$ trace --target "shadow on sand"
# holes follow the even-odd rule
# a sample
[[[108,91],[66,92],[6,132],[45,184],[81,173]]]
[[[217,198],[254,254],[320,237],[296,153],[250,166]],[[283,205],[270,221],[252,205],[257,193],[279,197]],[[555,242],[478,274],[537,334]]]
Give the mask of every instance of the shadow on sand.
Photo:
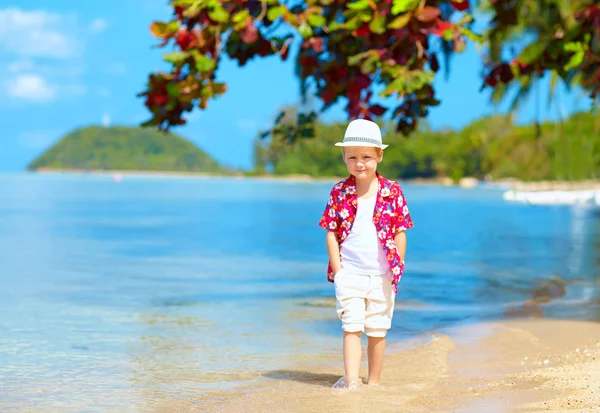
[[[278,380],[288,380],[308,384],[318,385],[326,387],[331,387],[340,379],[340,375],[329,374],[308,372],[309,371],[287,370],[273,370],[262,375],[265,377]]]

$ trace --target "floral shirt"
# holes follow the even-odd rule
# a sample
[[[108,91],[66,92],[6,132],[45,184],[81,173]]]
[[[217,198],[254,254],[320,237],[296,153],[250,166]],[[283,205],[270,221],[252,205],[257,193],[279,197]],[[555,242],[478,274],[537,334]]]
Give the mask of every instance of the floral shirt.
[[[393,276],[392,284],[396,293],[398,283],[404,271],[404,263],[399,254],[394,239],[397,234],[414,226],[408,207],[401,188],[397,182],[391,181],[378,174],[379,186],[374,212],[373,220],[380,241],[390,266]],[[335,232],[338,241],[340,246],[350,233],[356,215],[358,202],[356,191],[356,179],[353,175],[336,184],[330,192],[329,200],[319,224],[324,229]],[[333,271],[329,263],[327,273],[328,282],[333,282]]]

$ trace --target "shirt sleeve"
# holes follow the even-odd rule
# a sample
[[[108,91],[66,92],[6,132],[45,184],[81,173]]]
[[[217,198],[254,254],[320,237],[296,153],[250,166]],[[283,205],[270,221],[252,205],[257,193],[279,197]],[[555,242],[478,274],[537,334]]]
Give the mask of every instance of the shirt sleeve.
[[[414,227],[414,223],[410,214],[408,206],[402,190],[398,184],[397,191],[393,191],[395,196],[394,197],[394,208],[395,212],[393,216],[392,225],[392,231],[395,237],[399,232],[407,230]]]
[[[337,212],[338,204],[337,199],[339,190],[334,187],[331,191],[329,197],[328,201],[322,216],[321,217],[319,224],[321,227],[329,231],[337,231],[340,224],[340,220],[339,215]]]

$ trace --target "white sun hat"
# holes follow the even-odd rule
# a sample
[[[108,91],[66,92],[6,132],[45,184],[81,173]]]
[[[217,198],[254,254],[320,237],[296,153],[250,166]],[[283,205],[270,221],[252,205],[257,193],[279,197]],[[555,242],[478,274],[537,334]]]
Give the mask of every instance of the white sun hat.
[[[374,122],[363,119],[357,119],[350,122],[345,132],[344,141],[335,143],[336,146],[348,147],[349,146],[361,146],[376,147],[382,149],[386,148],[390,145],[384,145],[382,142],[381,132],[379,126]]]

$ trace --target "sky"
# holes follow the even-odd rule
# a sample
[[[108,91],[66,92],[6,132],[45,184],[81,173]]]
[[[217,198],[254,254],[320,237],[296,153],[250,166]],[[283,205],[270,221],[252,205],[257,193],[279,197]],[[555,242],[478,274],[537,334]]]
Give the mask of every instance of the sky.
[[[171,10],[164,0],[111,0],[93,1],[59,0],[1,0],[0,5],[0,171],[23,171],[26,165],[68,132],[90,125],[138,125],[149,118],[149,113],[137,94],[145,89],[148,73],[166,67],[160,56],[169,50],[152,47],[159,42],[148,32],[151,21],[171,19]],[[258,131],[270,127],[279,109],[299,101],[299,86],[294,74],[292,57],[285,64],[275,57],[252,61],[242,68],[226,58],[221,62],[217,74],[218,80],[228,83],[228,92],[223,96],[210,102],[207,110],[193,112],[186,126],[175,128],[175,132],[189,139],[224,165],[246,169],[251,168],[253,143]],[[431,111],[427,121],[433,128],[460,128],[479,117],[506,111],[507,104],[496,106],[490,105],[489,92],[481,92],[481,53],[471,44],[465,52],[454,57],[449,78],[437,75],[435,83],[436,93],[442,104]],[[583,93],[562,91],[561,105],[542,105],[542,118],[552,120],[563,114],[589,109],[590,103]],[[534,120],[534,105],[531,99],[525,103],[517,118],[521,124]],[[347,121],[341,103],[324,114],[321,118],[326,121]],[[548,91],[542,88],[541,101],[546,103]]]

